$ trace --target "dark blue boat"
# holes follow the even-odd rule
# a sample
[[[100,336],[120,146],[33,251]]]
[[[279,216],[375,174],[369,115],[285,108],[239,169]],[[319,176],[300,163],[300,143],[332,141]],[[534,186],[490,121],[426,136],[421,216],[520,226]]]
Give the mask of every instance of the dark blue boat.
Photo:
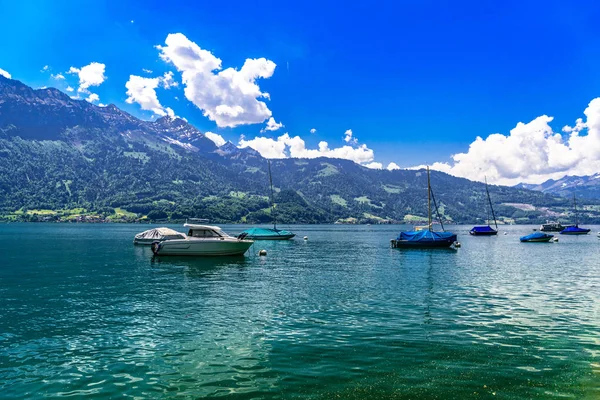
[[[578,220],[576,204],[576,199],[574,195],[573,197],[574,205],[575,225],[571,225],[566,227],[566,228],[559,232],[560,234],[565,235],[584,235],[589,233],[591,229],[581,228],[578,225]]]
[[[560,234],[565,235],[579,235],[588,234],[591,230],[592,229],[582,228],[578,227],[578,225],[573,225],[571,226],[567,226],[566,228],[559,232]]]
[[[541,232],[538,231],[528,235],[520,237],[520,241],[523,242],[549,242],[554,236],[554,235]]]
[[[400,232],[399,236],[394,240],[392,242],[392,247],[397,248],[445,248],[449,247],[455,243],[457,239],[457,235],[450,232],[436,232],[428,230],[423,230],[419,231],[412,231]]]
[[[428,188],[428,222],[427,229],[416,231],[408,231],[400,232],[397,238],[391,240],[391,246],[394,248],[447,248],[456,243],[457,235],[450,232],[435,232],[431,230],[432,225],[431,212],[431,199],[434,202],[437,214],[442,230],[444,229],[441,217],[431,188],[430,181],[429,168],[427,168]]]
[[[487,196],[489,207],[489,209],[486,207],[488,226],[476,226],[471,229],[469,233],[474,236],[490,236],[497,235],[498,231],[497,223],[492,205],[490,196],[487,184],[487,180],[485,177],[485,184]],[[491,228],[489,224],[489,213],[490,209],[492,214],[494,221],[496,229]]]
[[[476,226],[472,228],[469,232],[471,235],[478,236],[488,236],[497,235],[498,231],[493,229],[489,225],[487,226]]]

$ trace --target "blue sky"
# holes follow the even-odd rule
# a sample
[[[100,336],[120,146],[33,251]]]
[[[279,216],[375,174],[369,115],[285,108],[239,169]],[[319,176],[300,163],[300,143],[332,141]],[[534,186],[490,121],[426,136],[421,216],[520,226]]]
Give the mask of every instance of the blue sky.
[[[151,1],[87,2],[2,1],[0,19],[0,37],[4,38],[0,66],[15,78],[33,86],[78,87],[77,75],[64,74],[72,67],[80,68],[93,62],[105,64],[105,81],[93,90],[104,104],[113,103],[138,117],[150,119],[154,112],[141,110],[139,103],[127,103],[126,84],[131,74],[154,79],[170,71],[179,86],[167,89],[158,84],[156,92],[162,108],[170,108],[203,131],[212,131],[237,144],[242,134],[249,140],[257,136],[276,139],[285,132],[302,138],[308,148],[317,149],[319,141],[326,141],[331,149],[345,146],[344,133],[350,128],[355,138],[374,152],[374,161],[387,165],[390,161],[404,167],[450,161],[451,154],[466,153],[475,138],[498,132],[508,136],[519,121],[526,123],[546,114],[555,118],[547,123],[555,133],[581,117],[586,122],[584,110],[600,93],[600,5],[592,1],[567,2],[563,1],[449,2],[436,1],[355,3],[341,6],[338,2],[310,1],[295,5],[284,2],[232,2],[155,2]],[[277,64],[270,77],[254,81],[271,99],[262,99],[277,122],[285,124],[280,130],[261,132],[265,123],[220,127],[185,97],[181,73],[172,62],[163,60],[156,45],[164,46],[168,34],[182,33],[190,41],[222,60],[222,68],[241,69],[246,59],[264,58]],[[483,165],[484,169],[499,181],[510,179],[525,180],[524,171],[504,171],[501,165]],[[551,165],[536,176],[583,171],[570,166],[559,171]],[[61,72],[67,79],[58,81],[50,76]]]

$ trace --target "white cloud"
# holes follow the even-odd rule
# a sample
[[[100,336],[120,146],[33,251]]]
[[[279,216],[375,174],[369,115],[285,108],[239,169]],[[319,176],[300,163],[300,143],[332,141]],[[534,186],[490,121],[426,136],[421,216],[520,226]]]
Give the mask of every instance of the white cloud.
[[[226,141],[221,135],[211,132],[205,132],[204,135],[214,142],[216,146],[217,145],[219,147],[225,144],[227,142]]]
[[[85,99],[89,102],[92,103],[96,101],[99,101],[99,97],[98,95],[94,93],[90,93],[90,95]]]
[[[98,106],[101,107],[105,107],[108,105],[101,103],[99,103]]]
[[[174,117],[175,115],[172,109],[168,107],[163,107],[159,102],[156,91],[159,85],[164,84],[165,78],[160,77],[152,78],[148,78],[132,75],[131,74],[129,79],[125,85],[128,90],[126,93],[129,97],[125,101],[130,104],[136,103],[140,105],[143,110],[152,111],[155,115],[162,116],[168,115]],[[165,88],[171,87],[167,85]]]
[[[7,72],[7,71],[0,68],[0,75],[3,76],[8,79],[11,79],[11,74]]]
[[[45,72],[49,70],[50,69],[49,65],[45,65],[40,71],[41,72]]]
[[[313,128],[311,130],[310,128],[310,133],[313,134],[317,132],[317,129]]]
[[[370,162],[372,163],[364,164],[365,167],[372,169],[383,169],[383,164],[379,162]]]
[[[277,123],[273,117],[270,117],[267,122],[267,124],[265,128],[261,129],[261,132],[270,131],[275,131],[285,126],[281,123]]]
[[[65,76],[60,73],[56,74],[52,74],[51,77],[56,80],[65,80]]]
[[[349,130],[346,130],[344,140],[347,143],[351,143],[349,144],[353,145],[358,143],[358,140],[355,138],[353,138],[353,133],[351,129],[347,129]]]
[[[490,182],[509,185],[522,182],[539,183],[549,179],[558,179],[565,175],[590,175],[600,171],[600,97],[590,102],[584,113],[586,120],[578,119],[574,127],[568,126],[562,129],[569,135],[563,135],[553,131],[549,124],[554,118],[544,115],[539,117],[526,124],[520,122],[510,131],[509,135],[493,134],[484,139],[479,137],[471,144],[467,152],[453,155],[453,163],[434,163],[431,167],[454,175],[482,181],[486,175]],[[579,134],[586,130],[588,134]]]
[[[285,158],[289,157],[296,158],[311,158],[324,157],[337,158],[351,160],[357,163],[367,163],[373,161],[374,155],[373,150],[369,149],[365,144],[355,147],[345,145],[341,147],[330,149],[328,143],[324,141],[319,142],[318,149],[307,149],[304,140],[298,136],[290,137],[287,132],[276,139],[264,137],[257,137],[251,140],[247,140],[242,136],[239,142],[239,147],[243,148],[250,147],[257,151],[265,158]]]
[[[393,162],[390,162],[386,168],[386,169],[390,171],[402,169],[395,163]]]
[[[79,86],[78,91],[80,92],[87,93],[89,87],[94,86],[98,86],[102,84],[106,79],[105,72],[105,64],[100,63],[96,62],[91,62],[91,63],[81,68],[70,67],[69,71],[66,73],[73,74],[77,74],[79,78]]]
[[[180,84],[178,82],[174,80],[173,76],[173,72],[169,71],[164,74],[163,78],[161,78],[161,86],[165,88],[166,89],[168,89],[172,87],[176,87]]]
[[[142,69],[142,71],[146,73],[151,74],[153,73],[153,71],[149,69]]]
[[[273,74],[277,64],[264,58],[254,59],[247,59],[241,69],[229,68],[222,70],[222,61],[210,52],[201,48],[181,33],[167,35],[165,42],[166,46],[157,46],[162,59],[173,64],[182,75],[182,81],[185,87],[184,91],[186,98],[202,110],[204,115],[221,127],[234,127],[239,125],[261,123],[273,115],[265,103],[258,99],[265,98],[269,99],[269,94],[262,92],[256,82],[257,78],[270,78]]]
[[[75,90],[70,86],[69,85],[66,89],[67,92],[72,92]]]

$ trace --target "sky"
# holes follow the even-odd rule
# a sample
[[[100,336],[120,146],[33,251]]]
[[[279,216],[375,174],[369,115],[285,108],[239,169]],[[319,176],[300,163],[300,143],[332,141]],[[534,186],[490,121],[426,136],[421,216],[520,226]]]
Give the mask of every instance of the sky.
[[[292,5],[282,2],[251,2],[232,0],[227,2],[89,1],[0,1],[0,36],[3,44],[0,53],[0,73],[35,87],[56,87],[75,97],[101,106],[112,103],[143,120],[172,115],[186,119],[219,144],[229,140],[240,147],[251,146],[267,157],[344,157],[372,168],[411,168],[425,165],[454,175],[501,184],[535,183],[568,175],[587,175],[600,172],[600,29],[600,2],[591,1],[506,1],[501,3],[472,1],[405,1],[345,3],[312,0]]]

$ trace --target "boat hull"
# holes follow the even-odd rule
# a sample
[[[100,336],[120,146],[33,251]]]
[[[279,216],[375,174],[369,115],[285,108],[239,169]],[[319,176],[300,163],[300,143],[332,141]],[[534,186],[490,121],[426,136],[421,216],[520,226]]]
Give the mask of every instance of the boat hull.
[[[469,231],[470,235],[475,236],[492,236],[497,235],[498,232],[494,230],[495,231],[491,231],[481,232],[475,231],[471,230],[473,231]]]
[[[544,233],[540,232],[534,232],[532,234],[520,237],[520,241],[523,242],[547,242],[551,241],[554,237],[554,235]]]
[[[287,240],[291,239],[297,235],[293,234],[289,234],[287,235],[271,235],[273,236],[265,235],[259,235],[253,236],[249,235],[245,237],[251,240]]]
[[[457,236],[453,235],[452,237],[439,240],[416,241],[392,239],[391,244],[393,248],[423,248],[427,249],[434,248],[447,248],[453,245],[457,241]]]
[[[542,227],[540,230],[540,231],[545,232],[559,232],[565,229],[563,228],[565,227]]]
[[[540,242],[548,242],[553,239],[551,238],[553,237],[550,237],[548,238],[529,239],[521,239],[520,241],[525,243],[528,242],[533,242],[531,243]]]
[[[152,249],[155,255],[160,256],[195,256],[206,257],[243,255],[252,245],[254,241],[248,240],[183,240],[168,240],[161,242],[157,242],[152,245]]]

